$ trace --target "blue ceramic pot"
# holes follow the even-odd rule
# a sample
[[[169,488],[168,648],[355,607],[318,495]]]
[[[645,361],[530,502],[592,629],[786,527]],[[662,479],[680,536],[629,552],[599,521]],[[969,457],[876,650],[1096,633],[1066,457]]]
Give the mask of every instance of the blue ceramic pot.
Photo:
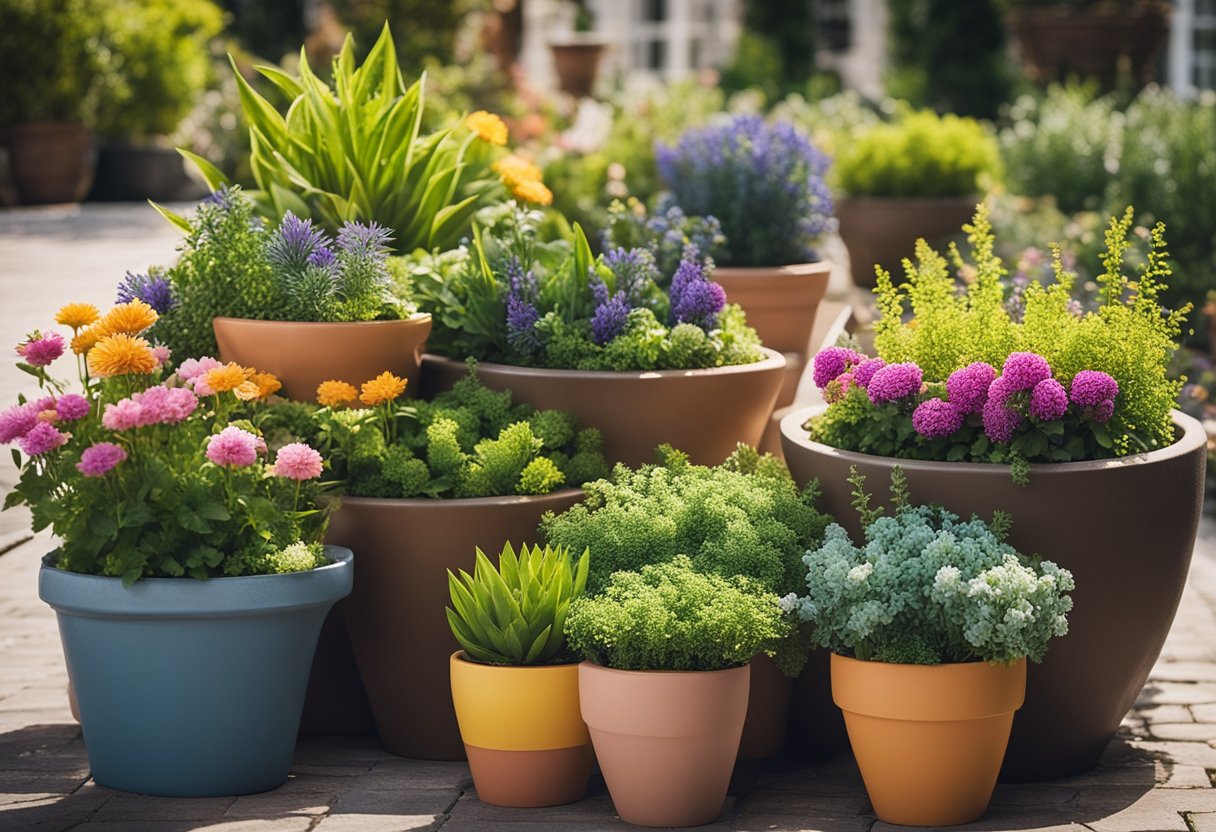
[[[353,556],[349,548],[325,547],[332,564],[308,572],[205,580],[153,578],[124,589],[119,579],[65,572],[44,561],[39,575],[39,594],[56,612],[70,680],[74,688],[93,778],[101,785],[130,792],[183,797],[249,794],[277,788],[288,778],[309,673],[322,621],[333,604],[352,591]]]

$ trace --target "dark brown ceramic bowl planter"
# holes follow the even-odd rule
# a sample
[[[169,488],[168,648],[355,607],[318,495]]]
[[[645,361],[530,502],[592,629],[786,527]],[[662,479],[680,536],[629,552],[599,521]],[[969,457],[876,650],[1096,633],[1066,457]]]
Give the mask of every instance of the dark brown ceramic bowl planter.
[[[855,285],[862,288],[873,288],[876,283],[875,265],[880,266],[898,278],[901,274],[902,259],[913,258],[916,240],[924,237],[931,245],[959,232],[963,224],[969,222],[981,197],[973,195],[955,197],[919,198],[889,197],[841,197],[835,206],[840,228],[839,233],[849,252],[852,278]]]
[[[464,759],[465,753],[452,703],[449,657],[460,648],[449,628],[444,611],[449,599],[446,569],[472,568],[475,548],[497,553],[505,541],[535,543],[540,517],[547,511],[561,512],[583,499],[582,489],[567,489],[541,496],[462,499],[399,499],[345,498],[331,520],[327,540],[358,551],[359,562],[354,589],[342,606],[356,662],[369,701],[378,734],[386,749],[401,756],[442,760]]]
[[[463,652],[455,652],[450,659],[453,702],[479,801],[493,805],[526,808],[562,805],[580,800],[585,796],[593,760],[591,740],[580,713],[577,664],[530,666],[503,666],[478,663],[465,659]]]
[[[7,130],[7,141],[11,174],[19,202],[25,204],[73,203],[81,201],[87,194],[93,179],[96,152],[91,132],[81,124],[69,122],[17,124]]]
[[[585,662],[578,667],[581,707],[607,787],[621,819],[635,825],[663,827],[695,826],[712,822],[721,814],[738,749],[747,706],[750,667],[701,672],[637,671],[614,670]]]
[[[1169,632],[1186,580],[1202,506],[1207,440],[1199,421],[1178,412],[1173,413],[1178,439],[1172,446],[1140,455],[1102,461],[1031,465],[1028,486],[1017,486],[1005,465],[911,461],[842,451],[810,440],[802,426],[820,407],[794,411],[781,422],[785,458],[798,484],[819,478],[822,495],[821,506],[860,540],[860,530],[846,478],[852,465],[865,475],[870,493],[885,496],[892,467],[902,466],[916,502],[939,504],[960,515],[990,518],[996,509],[1009,513],[1013,520],[1010,543],[1027,554],[1037,554],[1072,571],[1077,584],[1067,637],[1054,640],[1044,662],[1029,669],[1026,702],[1015,723],[1002,776],[1014,780],[1039,780],[1071,775],[1092,769],[1140,692]]]
[[[822,260],[817,262],[773,267],[719,267],[714,270],[713,279],[723,286],[730,302],[739,304],[746,312],[748,323],[756,330],[765,346],[787,355],[787,375],[775,407],[779,409],[792,403],[810,346],[809,342],[818,308],[826,292],[832,268],[830,261]]]
[[[575,414],[581,425],[600,428],[604,438],[604,455],[609,463],[622,462],[632,468],[655,461],[655,447],[666,442],[687,453],[694,464],[719,465],[740,443],[759,444],[783,381],[785,358],[779,353],[765,348],[763,360],[750,364],[707,369],[636,372],[611,372],[541,369],[479,362],[478,378],[488,389],[513,391],[515,400],[542,409],[561,409]],[[468,372],[465,362],[428,354],[423,357],[423,392],[428,396],[451,387]]]
[[[1071,73],[1086,78],[1099,78],[1109,83],[1117,80],[1121,60],[1126,59],[1131,78],[1140,85],[1152,79],[1156,57],[1169,29],[1169,3],[1125,12],[1106,9],[1062,8],[1020,8],[1008,14],[1008,24],[1018,43],[1028,75],[1040,83],[1065,80]]]
[[[280,396],[297,401],[315,401],[317,386],[328,380],[343,380],[358,386],[386,371],[407,380],[407,396],[417,395],[421,358],[431,327],[431,314],[417,313],[406,319],[378,321],[333,323],[272,321],[219,317],[212,320],[221,361],[230,361],[276,375],[283,385]]]
[[[576,98],[588,97],[593,94],[599,71],[599,64],[608,45],[593,36],[585,37],[563,42],[550,44],[559,90]]]

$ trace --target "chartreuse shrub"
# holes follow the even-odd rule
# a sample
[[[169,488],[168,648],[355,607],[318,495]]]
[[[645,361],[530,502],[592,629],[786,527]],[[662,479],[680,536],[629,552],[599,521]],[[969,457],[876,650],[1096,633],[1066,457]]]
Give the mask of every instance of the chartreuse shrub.
[[[500,554],[498,568],[477,548],[473,575],[461,569],[458,576],[447,571],[452,605],[445,610],[450,627],[469,660],[486,663],[508,665],[531,665],[570,661],[565,642],[565,624],[571,603],[584,594],[590,554],[585,550],[576,563],[567,548],[523,545],[518,556],[508,542]]]
[[[781,604],[809,624],[813,643],[861,660],[906,664],[934,664],[979,661],[1008,664],[1024,657],[1041,662],[1051,637],[1066,635],[1074,581],[1071,573],[1051,562],[1025,556],[1005,542],[1011,519],[998,513],[989,524],[976,517],[966,521],[940,507],[912,505],[901,468],[893,469],[891,489],[895,511],[890,517],[870,507],[863,479],[854,468],[850,480],[854,485],[854,504],[861,518],[866,541],[855,546],[842,526],[830,524],[822,544],[806,553],[806,594],[783,597]]]
[[[600,595],[578,599],[572,604],[565,626],[570,647],[600,666],[624,670],[712,671],[744,665],[764,648],[781,640],[790,630],[789,620],[781,610],[777,596],[757,582],[741,576],[728,577],[699,571],[688,557],[680,555],[671,561],[643,566],[639,572],[615,572]]]

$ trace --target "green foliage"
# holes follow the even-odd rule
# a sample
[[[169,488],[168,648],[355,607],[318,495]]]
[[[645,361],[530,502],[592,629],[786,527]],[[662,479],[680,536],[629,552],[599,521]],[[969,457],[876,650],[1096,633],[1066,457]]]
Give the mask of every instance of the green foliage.
[[[829,525],[822,544],[805,555],[807,594],[783,598],[781,604],[809,623],[812,640],[818,645],[862,660],[895,663],[930,664],[978,661],[1009,663],[1024,657],[1041,662],[1050,638],[1067,634],[1067,614],[1072,607],[1073,576],[1053,563],[1024,556],[1002,541],[1009,525],[1008,517],[995,518],[991,527],[976,517],[966,521],[940,507],[914,506],[909,502],[905,483],[898,485],[892,480],[898,505],[893,516],[864,512],[865,544],[856,547],[840,524]],[[855,505],[868,506],[863,478],[853,469]]]
[[[224,559],[223,568],[226,575],[284,574],[311,570],[325,565],[329,562],[324,553],[323,545],[319,542],[307,543],[300,541],[283,548],[275,550],[254,546],[241,550],[238,555]]]
[[[741,576],[726,577],[697,570],[690,559],[681,555],[667,562],[643,566],[639,572],[616,572],[600,596],[580,598],[571,606],[565,627],[570,646],[598,665],[623,670],[710,671],[742,666],[764,649],[788,636],[791,626],[778,605],[777,597],[761,584]]]
[[[96,47],[101,35],[100,19],[103,7],[100,0],[1,0],[0,5],[0,77],[5,78],[5,90],[0,99],[0,125],[8,126],[37,122],[75,121],[90,126],[94,123],[104,79],[102,57]]]
[[[891,122],[875,126],[842,148],[836,160],[837,181],[844,192],[852,196],[924,197],[959,196],[981,193],[987,180],[999,175],[1000,158],[996,141],[978,121],[949,114],[943,116],[924,110],[905,114]]]
[[[454,50],[457,33],[466,15],[481,10],[482,4],[474,0],[451,0],[437,4],[432,0],[334,0],[333,6],[343,24],[352,31],[357,42],[372,43],[387,20],[395,42],[397,59],[403,67],[416,72],[431,64],[453,63],[456,59]]]
[[[473,575],[461,569],[458,577],[448,570],[451,605],[445,609],[449,625],[468,659],[489,664],[532,665],[565,662],[571,660],[565,645],[565,627],[571,603],[584,594],[590,554],[585,550],[576,564],[568,549],[522,545],[518,558],[508,541],[501,552],[497,569],[480,549],[476,549],[476,561]]]

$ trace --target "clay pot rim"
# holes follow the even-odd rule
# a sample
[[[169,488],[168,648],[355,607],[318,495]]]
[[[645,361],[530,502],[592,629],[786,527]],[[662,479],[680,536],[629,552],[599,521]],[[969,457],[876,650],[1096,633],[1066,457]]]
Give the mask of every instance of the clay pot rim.
[[[717,265],[710,276],[711,281],[716,274],[728,277],[746,277],[754,275],[767,275],[776,272],[792,275],[805,276],[830,275],[833,264],[829,258],[824,257],[817,260],[785,264],[765,266],[733,266]]]
[[[356,505],[372,507],[406,506],[411,508],[430,507],[444,507],[450,510],[463,509],[473,509],[506,504],[535,503],[550,501],[557,501],[570,495],[575,492],[582,492],[583,488],[563,488],[541,495],[509,495],[489,497],[465,498],[383,498],[344,496],[337,497],[342,502],[349,502]]]
[[[808,419],[825,411],[828,405],[812,405],[790,412],[781,421],[780,428],[783,439],[806,450],[860,464],[871,464],[873,460],[889,460],[906,470],[939,473],[958,473],[965,470],[979,475],[1008,477],[1010,465],[1002,463],[952,462],[905,459],[843,450],[810,440],[802,426]],[[1108,459],[1052,463],[1033,463],[1029,465],[1032,480],[1037,477],[1106,470],[1158,463],[1187,456],[1206,446],[1207,436],[1202,424],[1194,418],[1173,408],[1171,416],[1175,426],[1181,430],[1181,435],[1169,446],[1142,453]]]
[[[608,667],[588,660],[583,660],[577,665],[608,673],[633,677],[662,675],[669,676],[701,677],[733,673],[750,667],[750,663],[716,670],[692,671],[658,670],[626,670]]]
[[[253,319],[224,316],[217,316],[213,318],[213,323],[217,321],[232,322],[251,327],[260,326],[264,327],[287,326],[306,328],[315,327],[335,327],[404,326],[418,324],[432,319],[431,313],[415,312],[406,318],[383,320],[335,322],[308,322],[286,321]]]
[[[831,657],[835,659],[845,660],[849,662],[867,666],[876,666],[920,668],[967,667],[976,665],[1001,666],[1006,666],[999,662],[993,663],[980,659],[964,662],[944,662],[936,664],[919,664],[899,663],[859,659],[853,656],[849,656],[834,650],[829,650]],[[1015,660],[1014,664],[1027,660],[1024,655]]]
[[[560,671],[578,667],[582,663],[581,659],[568,662],[549,664],[535,664],[531,665],[523,664],[501,665],[474,661],[465,657],[465,653],[463,649],[452,652],[451,661],[477,668],[481,668],[489,670],[522,671]]]
[[[871,204],[891,205],[896,204],[906,208],[927,207],[934,207],[966,202],[975,205],[984,201],[984,195],[977,193],[971,193],[949,196],[924,197],[920,196],[842,195],[837,197],[837,204],[848,203],[861,207]]]
[[[653,379],[703,377],[755,372],[783,368],[786,363],[784,355],[772,349],[760,346],[764,358],[753,363],[709,368],[681,370],[613,371],[595,371],[530,367],[478,361],[477,365],[479,372],[483,369],[504,376],[518,378],[566,378],[574,380],[601,380],[605,379],[642,381]],[[464,366],[466,361],[426,352],[422,359],[451,366]]]

